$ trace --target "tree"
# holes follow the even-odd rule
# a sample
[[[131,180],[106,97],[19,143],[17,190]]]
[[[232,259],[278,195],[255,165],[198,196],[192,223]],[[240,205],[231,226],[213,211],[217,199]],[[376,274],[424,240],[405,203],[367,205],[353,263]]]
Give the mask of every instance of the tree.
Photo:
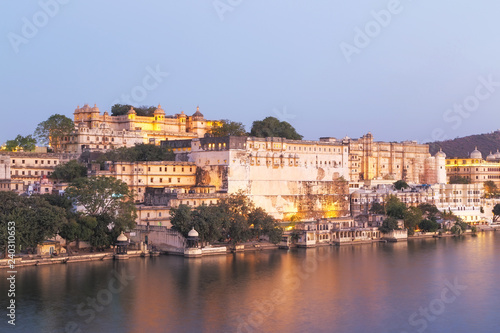
[[[426,218],[436,221],[438,216],[438,215],[442,215],[438,208],[435,205],[427,203],[423,203],[418,206]]]
[[[66,182],[71,182],[78,178],[85,177],[87,176],[87,167],[76,160],[72,160],[66,163],[57,165],[53,172],[50,176],[51,179],[55,179]]]
[[[439,224],[435,221],[428,219],[423,219],[419,224],[419,229],[425,232],[434,232],[438,230],[439,228]]]
[[[35,131],[34,135],[38,140],[38,141],[51,147],[57,149],[60,147],[60,143],[63,137],[70,135],[74,130],[74,125],[73,121],[69,118],[63,115],[58,114],[54,114],[45,121],[39,123]]]
[[[400,190],[404,189],[409,188],[409,185],[403,180],[399,180],[397,181],[393,184],[396,190]]]
[[[192,213],[192,223],[195,229],[199,232],[200,240],[203,242],[207,242],[211,243],[223,239],[223,235],[222,233],[223,229],[222,226],[224,218],[224,213],[219,206],[215,205],[208,206],[202,205],[194,209]]]
[[[406,205],[400,201],[400,199],[394,195],[390,195],[386,200],[385,207],[386,215],[393,217],[397,219],[404,219],[405,213],[407,209]]]
[[[258,207],[248,214],[248,223],[252,229],[254,235],[258,240],[262,234],[267,234],[269,238],[270,242],[275,244],[279,243],[283,234],[283,229],[279,226],[277,222],[272,216],[265,212],[262,208]]]
[[[497,191],[497,186],[493,181],[489,180],[484,182],[484,187],[485,191],[488,196],[494,195]]]
[[[86,215],[96,217],[99,223],[105,223],[109,222],[106,226],[110,228],[109,237],[117,236],[122,231],[130,230],[135,226],[136,212],[136,208],[133,201],[133,195],[129,190],[127,184],[115,178],[99,176],[99,177],[78,178],[74,180],[66,190],[67,196],[77,204],[83,206]],[[115,241],[112,238],[110,242]]]
[[[370,209],[370,213],[374,214],[385,215],[385,209],[383,204],[376,202],[375,201],[372,205],[372,206]]]
[[[221,120],[221,125],[212,128],[212,132],[211,132],[214,137],[235,136],[243,136],[248,135],[243,124],[239,122],[236,122],[228,120]]]
[[[382,224],[379,228],[379,231],[385,234],[398,228],[398,222],[396,218],[389,216],[384,220]]]
[[[449,183],[452,184],[470,184],[471,182],[471,180],[470,179],[466,177],[456,176],[451,176],[450,179]]]
[[[499,217],[500,217],[500,204],[496,204],[493,209],[492,211],[494,216],[493,217],[493,222],[497,222]]]
[[[294,127],[289,123],[284,121],[280,121],[274,117],[267,117],[261,121],[254,121],[251,130],[250,135],[257,137],[281,137],[292,140],[302,140],[303,136],[297,133]]]
[[[15,222],[16,234],[16,252],[27,249],[34,251],[37,245],[50,238],[54,237],[65,223],[67,223],[66,212],[63,208],[53,206],[40,195],[34,195],[30,197],[23,197],[11,192],[0,192],[0,249],[5,249],[7,239],[6,234],[8,222],[12,221]]]
[[[107,161],[115,162],[120,161],[125,162],[148,161],[175,161],[175,154],[169,149],[164,148],[151,144],[138,144],[133,147],[123,147],[104,153],[97,158],[97,162],[101,163],[101,164]]]
[[[171,219],[170,222],[172,225],[172,229],[177,231],[181,233],[185,238],[193,226],[192,215],[192,211],[190,207],[186,205],[182,204],[176,208],[172,207],[170,210]]]
[[[30,135],[28,135],[24,137],[20,135],[17,135],[15,139],[11,140],[8,140],[5,147],[7,151],[16,151],[20,148],[22,148],[22,150],[26,152],[35,150],[37,140]]]
[[[407,227],[408,231],[408,235],[411,236],[414,234],[416,228],[422,220],[422,212],[419,208],[415,207],[410,207],[405,211],[404,216],[404,224],[406,229]]]
[[[126,104],[127,105],[118,104],[114,104],[111,109],[111,115],[113,116],[126,115],[132,107],[134,108],[135,111],[138,116],[143,116],[152,117],[154,112],[157,108],[153,106],[147,106],[143,105],[143,106],[134,107],[132,105]]]

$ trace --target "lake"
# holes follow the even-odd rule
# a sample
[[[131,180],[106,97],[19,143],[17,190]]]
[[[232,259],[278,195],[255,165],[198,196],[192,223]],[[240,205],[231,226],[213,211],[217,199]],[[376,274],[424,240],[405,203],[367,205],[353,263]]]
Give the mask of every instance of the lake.
[[[264,251],[191,259],[174,256],[163,256],[152,258],[133,258],[127,261],[107,261],[18,268],[16,280],[16,327],[7,324],[7,271],[0,271],[0,303],[3,310],[0,331],[35,332],[358,332],[497,332],[500,322],[500,263],[500,233],[491,232],[472,237],[414,240],[407,243],[380,243],[353,246]]]

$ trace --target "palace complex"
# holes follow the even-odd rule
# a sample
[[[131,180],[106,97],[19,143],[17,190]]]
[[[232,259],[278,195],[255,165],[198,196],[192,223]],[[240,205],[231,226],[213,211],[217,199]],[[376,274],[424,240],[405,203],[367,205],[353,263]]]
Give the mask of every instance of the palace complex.
[[[159,104],[152,116],[138,116],[133,107],[124,115],[113,116],[105,112],[101,115],[98,106],[90,107],[87,103],[83,107],[77,107],[74,112],[75,132],[71,135],[64,137],[59,147],[53,147],[59,151],[69,153],[81,153],[85,151],[106,151],[122,147],[132,147],[137,144],[158,144],[163,140],[192,139],[202,137],[220,122],[206,120],[198,108],[190,117],[182,112],[178,114],[168,116]]]

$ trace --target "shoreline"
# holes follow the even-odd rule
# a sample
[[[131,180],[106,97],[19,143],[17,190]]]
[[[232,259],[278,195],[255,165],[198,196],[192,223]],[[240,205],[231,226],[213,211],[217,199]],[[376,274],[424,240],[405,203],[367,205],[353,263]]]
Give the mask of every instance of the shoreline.
[[[215,253],[202,256],[196,258],[210,257],[214,255],[227,255],[237,253],[254,252],[272,250],[286,250],[294,248],[299,249],[303,249],[330,246],[336,246],[340,247],[381,243],[392,243],[403,242],[426,239],[434,239],[456,237],[456,235],[446,233],[441,235],[433,234],[410,236],[406,239],[393,242],[381,239],[335,243],[328,242],[316,244],[309,246],[295,244],[288,248],[281,248],[277,245],[265,244],[263,247],[260,243],[259,246],[249,246],[240,251],[233,251],[229,248],[224,252]],[[64,264],[95,261],[116,260],[114,252],[97,254],[89,254],[69,256],[33,258],[24,259],[23,257],[15,257],[15,267],[43,266],[47,265]],[[128,258],[146,257],[150,256],[139,250],[131,250],[127,252]],[[177,251],[166,250],[160,251],[161,255],[169,255],[184,256],[184,253]],[[467,232],[459,236],[477,236],[478,233],[487,232],[495,232],[497,229],[491,229],[481,230],[474,234]],[[0,259],[0,269],[9,269],[9,259]],[[189,256],[184,258],[191,259]]]

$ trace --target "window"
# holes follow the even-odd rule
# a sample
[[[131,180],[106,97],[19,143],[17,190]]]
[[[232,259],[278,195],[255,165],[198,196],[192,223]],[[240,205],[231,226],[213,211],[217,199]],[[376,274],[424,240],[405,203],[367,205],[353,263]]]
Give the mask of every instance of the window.
[[[151,170],[150,166],[149,168],[148,166],[148,172],[152,171]]]
[[[173,172],[177,171],[176,170],[175,166],[174,168],[173,166]]]
[[[181,181],[181,178],[177,178],[178,183],[182,182]]]
[[[162,178],[161,179],[160,177],[159,182],[162,183]]]
[[[162,167],[161,168],[160,166],[159,171],[162,172]]]
[[[172,182],[172,178],[168,178],[168,182],[171,183]]]
[[[25,160],[22,160],[22,164],[25,164]]]
[[[155,182],[154,181],[154,178],[152,176],[151,178],[151,183]]]
[[[35,160],[35,164],[38,164],[38,160]]]
[[[160,218],[162,215],[162,213],[161,212],[158,213],[159,215]]]
[[[48,159],[47,164],[51,164],[51,161],[49,160]],[[55,163],[54,162],[54,164],[55,164]]]
[[[181,172],[184,172],[184,167],[182,167]]]
[[[15,164],[15,160],[12,160],[12,163]]]
[[[41,164],[44,164],[44,160],[41,160]]]

